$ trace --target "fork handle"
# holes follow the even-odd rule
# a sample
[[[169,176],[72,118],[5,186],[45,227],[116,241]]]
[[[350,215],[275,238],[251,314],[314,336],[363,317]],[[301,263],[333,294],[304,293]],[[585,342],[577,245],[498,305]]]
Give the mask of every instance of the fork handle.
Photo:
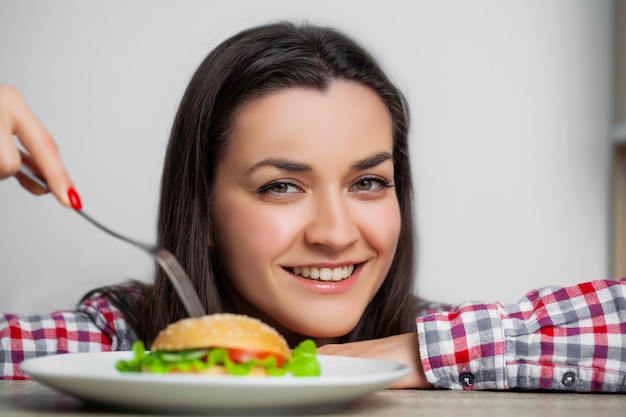
[[[150,245],[131,239],[112,230],[95,220],[81,209],[75,211],[92,224],[101,230],[108,234],[143,250],[153,256],[164,271],[174,286],[176,291],[180,297],[188,313],[192,317],[198,317],[206,314],[201,302],[187,274],[170,252],[157,245]],[[38,176],[27,166],[23,164],[20,167],[19,172],[28,178],[43,189],[49,192],[49,188],[44,180]]]
[[[49,191],[49,188],[46,182],[32,171],[31,168],[26,165],[22,163],[19,168],[19,172],[25,176],[34,183],[46,191]]]
[[[161,248],[154,245],[150,245],[131,239],[116,232],[103,225],[82,210],[76,210],[76,212],[95,226],[105,232],[117,238],[142,249],[151,255],[155,255]],[[34,183],[46,191],[49,191],[49,188],[45,181],[33,172],[32,169],[24,164],[21,164],[19,172],[25,176]]]

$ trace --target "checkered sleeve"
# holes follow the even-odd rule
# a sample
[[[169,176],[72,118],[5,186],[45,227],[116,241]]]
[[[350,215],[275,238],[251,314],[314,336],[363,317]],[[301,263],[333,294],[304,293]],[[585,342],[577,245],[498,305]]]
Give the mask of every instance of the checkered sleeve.
[[[46,355],[76,352],[95,352],[117,350],[129,350],[136,337],[117,308],[110,304],[106,297],[96,294],[82,302],[75,311],[59,311],[44,315],[22,314],[0,314],[0,380],[11,379],[27,379],[18,366],[25,359]]]
[[[507,306],[497,303],[464,303],[450,311],[418,317],[417,323],[421,360],[427,379],[438,387],[454,389],[539,389],[587,392],[626,392],[626,277],[619,280],[594,281],[567,287],[548,287],[530,292],[518,304]]]

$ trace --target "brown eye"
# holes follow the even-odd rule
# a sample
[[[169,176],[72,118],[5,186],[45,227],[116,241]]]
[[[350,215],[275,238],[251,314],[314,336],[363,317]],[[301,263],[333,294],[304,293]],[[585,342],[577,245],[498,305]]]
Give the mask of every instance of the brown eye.
[[[286,183],[274,183],[268,190],[276,193],[284,193],[288,192],[289,185]]]
[[[387,180],[383,178],[377,177],[362,177],[355,182],[350,188],[353,191],[363,193],[373,193],[382,192],[384,189],[392,187],[392,184]]]
[[[286,196],[302,192],[302,189],[293,183],[281,181],[269,183],[258,189],[257,192],[263,195]]]
[[[369,179],[361,179],[355,184],[355,188],[360,191],[368,191],[372,189],[373,185],[373,180]]]

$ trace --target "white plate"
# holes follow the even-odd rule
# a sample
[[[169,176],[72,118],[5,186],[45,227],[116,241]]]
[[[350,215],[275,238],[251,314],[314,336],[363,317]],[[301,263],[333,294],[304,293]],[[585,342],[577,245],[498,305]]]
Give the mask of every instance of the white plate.
[[[318,377],[251,377],[161,374],[119,373],[113,366],[118,359],[131,359],[132,352],[103,352],[99,353],[79,353],[47,356],[25,360],[21,365],[22,370],[31,377],[53,388],[87,401],[119,407],[165,412],[215,413],[220,412],[252,412],[269,413],[303,411],[312,412],[332,411],[344,407],[351,401],[370,393],[390,386],[410,371],[406,365],[390,361],[318,355],[323,374]]]

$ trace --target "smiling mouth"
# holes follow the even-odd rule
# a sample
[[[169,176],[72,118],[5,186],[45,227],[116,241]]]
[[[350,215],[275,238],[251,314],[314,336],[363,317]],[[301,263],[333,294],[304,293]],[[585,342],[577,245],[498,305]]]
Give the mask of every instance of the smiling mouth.
[[[331,268],[323,267],[292,267],[284,268],[295,275],[304,278],[319,281],[341,281],[348,278],[353,274],[356,265],[347,265],[347,266]]]

